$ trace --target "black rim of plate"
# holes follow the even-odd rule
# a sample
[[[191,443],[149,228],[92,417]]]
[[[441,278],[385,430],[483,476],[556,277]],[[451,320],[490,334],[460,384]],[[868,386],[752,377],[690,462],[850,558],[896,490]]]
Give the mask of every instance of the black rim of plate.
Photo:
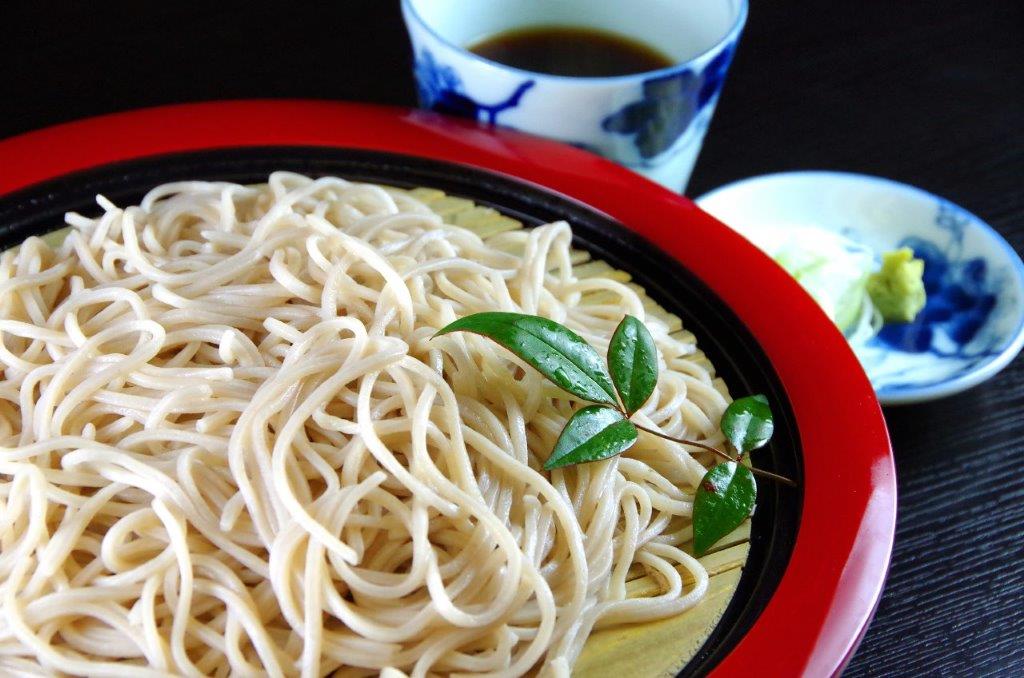
[[[64,212],[98,213],[94,197],[100,193],[120,205],[135,204],[147,190],[161,183],[193,179],[254,183],[264,181],[271,171],[288,170],[313,176],[336,175],[349,179],[407,187],[426,186],[488,206],[522,222],[529,227],[562,219],[573,225],[574,245],[632,275],[654,301],[679,316],[735,394],[765,393],[772,403],[776,426],[772,444],[753,455],[758,466],[802,480],[802,457],[795,417],[782,384],[758,342],[742,322],[711,289],[669,255],[613,219],[581,203],[535,185],[473,167],[397,154],[342,148],[272,146],[223,149],[157,156],[106,165],[65,175],[0,197],[0,252],[27,238],[62,228]],[[751,533],[750,552],[734,596],[707,641],[678,675],[705,675],[722,660],[754,624],[774,592],[790,559],[799,524],[802,490],[761,481]]]

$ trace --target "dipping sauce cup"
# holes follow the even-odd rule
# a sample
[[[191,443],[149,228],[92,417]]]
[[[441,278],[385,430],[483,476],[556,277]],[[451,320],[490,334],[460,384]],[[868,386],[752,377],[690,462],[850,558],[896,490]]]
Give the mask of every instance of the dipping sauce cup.
[[[605,156],[679,193],[685,190],[748,13],[746,0],[475,0],[403,0],[402,9],[413,47],[415,76],[421,107],[465,117],[567,142]],[[479,41],[511,30],[549,26],[596,29],[630,37],[670,57],[672,65],[658,70],[610,77],[569,77],[525,71],[483,58],[468,49]]]

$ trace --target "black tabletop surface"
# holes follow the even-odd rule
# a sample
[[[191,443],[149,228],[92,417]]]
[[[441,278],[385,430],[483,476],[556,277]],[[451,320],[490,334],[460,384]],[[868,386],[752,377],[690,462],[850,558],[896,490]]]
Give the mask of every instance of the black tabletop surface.
[[[1024,246],[1024,4],[1019,0],[878,0],[810,3],[780,0],[755,4],[690,187],[692,196],[744,176],[793,169],[836,169],[883,175],[941,194],[990,222],[1020,253]],[[0,137],[79,117],[163,103],[243,97],[309,97],[413,105],[408,46],[396,2],[363,0],[323,3],[84,3],[14,0],[0,8]],[[1024,360],[1020,358],[992,380],[963,394],[936,402],[886,410],[898,468],[900,513],[890,578],[876,617],[846,676],[1024,674]]]

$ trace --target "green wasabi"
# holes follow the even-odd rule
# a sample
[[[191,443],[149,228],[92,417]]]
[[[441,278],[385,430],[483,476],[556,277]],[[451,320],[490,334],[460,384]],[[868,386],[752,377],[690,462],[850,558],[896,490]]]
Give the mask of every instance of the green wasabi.
[[[912,249],[903,248],[883,254],[882,268],[868,277],[866,290],[872,302],[886,323],[910,323],[924,307],[926,302],[926,294],[923,282],[924,261],[914,258]]]

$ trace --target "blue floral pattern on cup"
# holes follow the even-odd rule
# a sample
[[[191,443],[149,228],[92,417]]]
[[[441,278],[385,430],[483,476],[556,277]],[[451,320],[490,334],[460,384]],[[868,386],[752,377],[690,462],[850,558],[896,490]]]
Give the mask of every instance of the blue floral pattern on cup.
[[[734,44],[728,44],[699,73],[689,68],[679,71],[646,79],[642,85],[643,98],[630,103],[603,119],[602,128],[608,132],[625,135],[633,135],[634,143],[641,158],[647,160],[660,155],[671,148],[686,131],[694,120],[715,98],[721,89],[734,52]]]
[[[482,104],[465,94],[462,81],[452,67],[437,63],[430,51],[422,48],[415,59],[414,71],[420,102],[423,107],[442,113],[465,117],[495,125],[501,112],[518,106],[522,97],[536,83],[532,79],[523,81],[504,101],[493,104]]]
[[[707,130],[728,68],[748,15],[748,0],[723,0],[719,2],[665,2],[661,0],[612,1],[568,0],[553,2],[457,2],[453,0],[401,0],[402,12],[408,29],[414,57],[414,72],[422,107],[573,144],[621,164],[677,192],[684,191]],[[669,56],[675,64],[662,70],[604,77],[572,77],[524,70],[485,58],[466,47],[475,38],[519,27],[550,23],[545,17],[553,12],[560,16],[583,11],[594,28],[634,35]],[[683,40],[693,25],[702,26],[699,34]]]

